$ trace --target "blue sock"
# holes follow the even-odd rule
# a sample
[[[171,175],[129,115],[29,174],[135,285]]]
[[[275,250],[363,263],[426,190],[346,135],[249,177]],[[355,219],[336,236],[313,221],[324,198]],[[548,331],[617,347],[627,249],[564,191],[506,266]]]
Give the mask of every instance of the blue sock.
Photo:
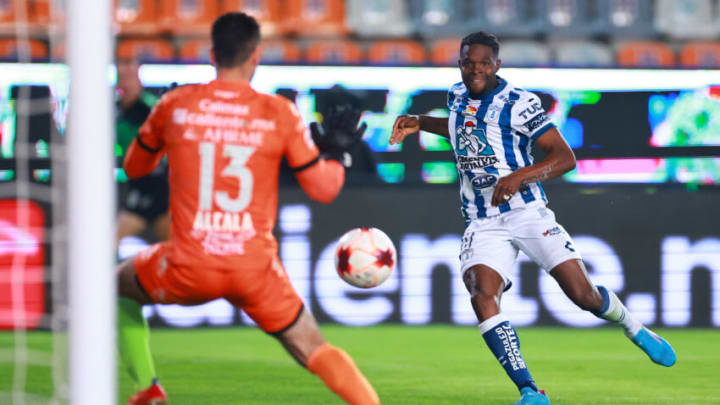
[[[479,328],[485,341],[488,346],[519,390],[525,387],[529,387],[538,392],[538,389],[527,367],[520,351],[520,343],[515,330],[504,315],[498,314],[486,320],[479,325]]]

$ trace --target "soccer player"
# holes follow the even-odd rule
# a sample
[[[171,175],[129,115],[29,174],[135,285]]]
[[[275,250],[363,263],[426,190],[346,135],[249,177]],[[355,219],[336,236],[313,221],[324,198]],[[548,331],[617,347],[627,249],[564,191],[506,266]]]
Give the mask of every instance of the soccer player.
[[[549,398],[536,386],[523,358],[517,334],[507,317],[499,311],[502,294],[512,286],[509,275],[520,250],[553,276],[567,296],[578,306],[601,318],[621,325],[626,335],[656,363],[668,367],[674,365],[676,357],[672,348],[666,341],[643,326],[627,309],[614,293],[591,282],[578,252],[566,230],[556,222],[554,213],[546,207],[547,199],[539,182],[562,175],[575,167],[574,154],[556,128],[548,119],[536,95],[516,87],[497,75],[502,62],[498,58],[499,44],[496,36],[483,32],[475,32],[465,37],[460,44],[459,65],[462,81],[450,87],[447,106],[451,113],[448,118],[404,115],[396,119],[390,140],[390,144],[401,143],[408,135],[421,130],[432,132],[448,138],[453,147],[460,185],[461,208],[467,227],[463,235],[460,258],[464,283],[471,296],[471,303],[479,321],[479,328],[486,343],[521,393],[519,405],[550,404]],[[542,161],[534,163],[530,151],[535,142],[547,155]]]
[[[116,222],[116,247],[124,237],[141,234],[149,226],[159,240],[166,240],[169,235],[170,223],[168,212],[168,181],[167,164],[163,160],[155,170],[143,177],[129,180],[121,190],[119,204],[120,208]],[[157,101],[157,97],[144,89],[138,74],[139,68],[138,62],[133,59],[118,59],[117,64],[117,83],[116,87],[118,95],[116,119],[116,155],[124,156],[128,149],[130,144],[137,134],[140,127],[146,120]]]
[[[151,172],[166,154],[169,164],[171,231],[169,241],[152,245],[118,267],[119,295],[132,305],[119,306],[119,344],[124,360],[143,389],[129,399],[129,404],[165,404],[168,398],[158,383],[149,350],[147,326],[141,312],[141,305],[153,303],[195,305],[222,297],[243,310],[265,331],[275,337],[298,363],[316,375],[335,393],[350,404],[380,404],[377,394],[346,352],[327,343],[321,334],[313,316],[303,305],[279,260],[276,242],[272,234],[277,212],[278,174],[281,158],[285,156],[307,194],[319,202],[330,203],[339,192],[344,182],[344,149],[360,138],[365,127],[357,127],[360,114],[346,108],[337,108],[329,112],[321,126],[313,125],[312,135],[292,103],[279,96],[258,93],[249,84],[261,57],[259,26],[255,19],[243,13],[229,13],[217,18],[212,27],[212,58],[218,78],[206,84],[182,86],[166,94],[155,107],[132,144],[123,164],[129,177],[138,177]],[[312,139],[318,139],[320,151]]]

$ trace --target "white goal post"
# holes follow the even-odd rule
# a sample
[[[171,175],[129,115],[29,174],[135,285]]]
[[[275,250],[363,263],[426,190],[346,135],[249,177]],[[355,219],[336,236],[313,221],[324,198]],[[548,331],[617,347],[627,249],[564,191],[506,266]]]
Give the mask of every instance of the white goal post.
[[[116,404],[116,285],[114,271],[114,249],[113,245],[115,193],[113,149],[114,135],[112,128],[112,95],[109,75],[114,47],[111,32],[111,0],[69,0],[66,26],[67,38],[67,59],[70,69],[70,100],[67,139],[68,186],[69,294],[69,366],[70,404],[78,405]]]

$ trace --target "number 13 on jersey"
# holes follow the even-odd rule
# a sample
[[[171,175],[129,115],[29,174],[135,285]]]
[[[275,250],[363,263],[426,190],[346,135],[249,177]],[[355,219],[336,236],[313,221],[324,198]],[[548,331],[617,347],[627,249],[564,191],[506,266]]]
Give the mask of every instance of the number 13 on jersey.
[[[202,142],[199,144],[200,164],[199,196],[198,210],[212,210],[213,200],[221,210],[228,212],[239,212],[245,209],[249,204],[252,196],[253,182],[253,175],[246,165],[256,148],[252,147],[227,144],[221,145],[223,155],[230,158],[230,161],[220,174],[220,176],[237,178],[239,183],[237,197],[233,198],[224,190],[215,191],[215,162],[216,144],[209,142]]]

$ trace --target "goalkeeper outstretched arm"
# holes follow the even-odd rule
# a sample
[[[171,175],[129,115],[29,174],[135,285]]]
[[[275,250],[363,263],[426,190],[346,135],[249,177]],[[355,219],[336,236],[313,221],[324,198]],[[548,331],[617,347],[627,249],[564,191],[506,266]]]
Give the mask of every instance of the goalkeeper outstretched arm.
[[[293,168],[300,185],[310,198],[323,203],[329,203],[338,195],[344,183],[345,177],[345,168],[351,167],[352,159],[349,151],[360,141],[366,128],[366,124],[358,125],[362,111],[349,105],[332,105],[325,115],[322,124],[311,123],[310,128],[312,139],[320,151],[320,155],[310,162],[299,167]]]

